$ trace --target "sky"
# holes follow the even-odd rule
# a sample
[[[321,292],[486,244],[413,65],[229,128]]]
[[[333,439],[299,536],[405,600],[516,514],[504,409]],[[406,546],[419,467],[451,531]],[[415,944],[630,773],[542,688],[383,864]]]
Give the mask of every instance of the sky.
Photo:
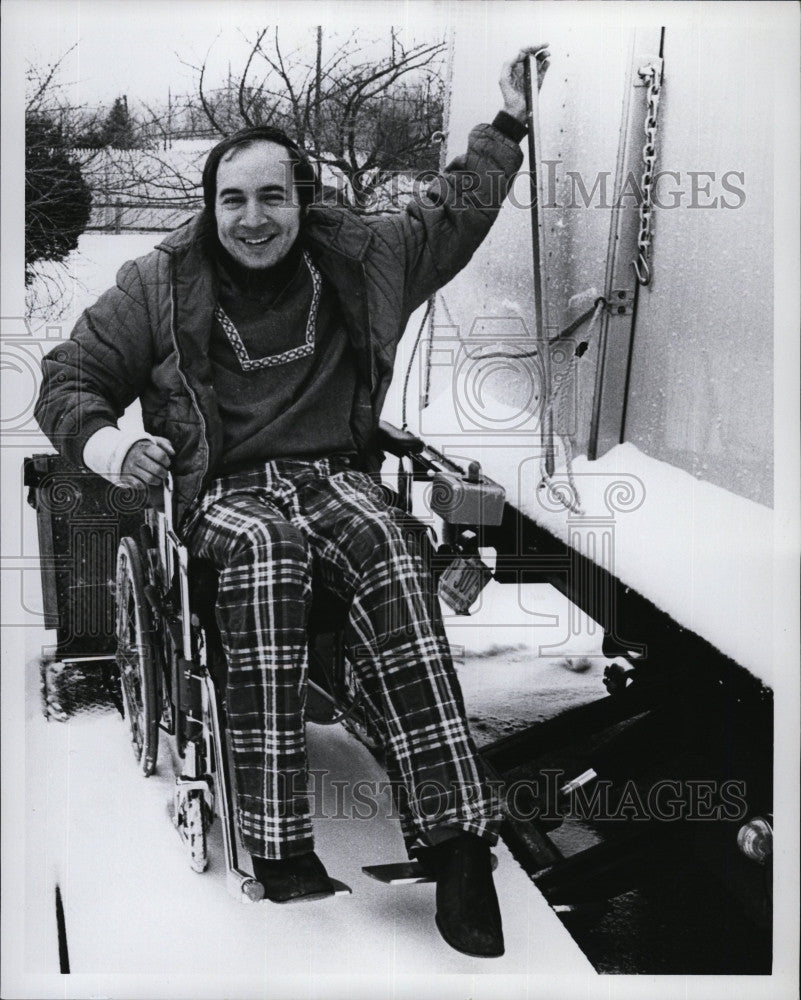
[[[310,28],[321,22],[332,45],[334,31],[357,25],[365,32],[386,35],[389,25],[394,25],[408,44],[425,39],[435,30],[442,32],[448,5],[425,0],[407,2],[379,2],[310,3],[300,0],[265,2],[257,0],[123,0],[29,0],[4,2],[7,26],[18,34],[26,60],[37,66],[51,65],[67,53],[59,80],[69,88],[70,103],[83,104],[110,103],[119,94],[148,102],[166,98],[168,86],[174,94],[195,90],[197,74],[190,66],[201,64],[208,53],[211,82],[224,81],[230,60],[234,74],[243,67],[248,50],[245,39],[253,38],[258,30],[271,25],[279,25],[283,44],[290,46],[308,37]]]

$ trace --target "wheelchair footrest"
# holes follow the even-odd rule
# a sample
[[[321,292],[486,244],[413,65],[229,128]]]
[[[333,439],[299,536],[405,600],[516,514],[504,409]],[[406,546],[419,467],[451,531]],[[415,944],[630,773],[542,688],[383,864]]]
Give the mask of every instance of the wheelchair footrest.
[[[276,904],[283,906],[315,901],[338,896],[348,895],[352,894],[351,888],[346,884],[330,877],[330,881],[334,888],[334,892],[319,892],[301,896],[294,897]]]
[[[244,903],[266,900],[263,886],[254,878],[239,870],[228,873],[228,887],[229,893]],[[334,888],[334,892],[320,893],[314,893],[289,899],[276,905],[286,905],[307,902],[339,896],[352,894],[352,889],[345,883],[335,879],[330,879]]]
[[[387,885],[396,885],[422,883],[426,883],[435,881],[433,877],[427,874],[419,863],[414,861],[367,866],[362,866],[363,873]]]
[[[427,873],[423,867],[416,861],[402,862],[368,866],[362,866],[363,873],[387,885],[397,885],[427,883],[435,882],[435,878]],[[496,855],[492,854],[491,859],[491,870],[495,871],[498,863]]]

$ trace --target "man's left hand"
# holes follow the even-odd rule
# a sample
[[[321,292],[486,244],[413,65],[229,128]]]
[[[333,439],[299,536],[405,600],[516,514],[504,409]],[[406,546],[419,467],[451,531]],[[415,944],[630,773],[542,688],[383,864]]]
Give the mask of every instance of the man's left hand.
[[[543,80],[549,64],[550,55],[547,43],[522,48],[509,62],[504,64],[499,82],[500,87],[504,100],[504,110],[523,124],[526,120],[526,103],[524,83],[524,63],[532,56],[536,57],[538,88],[542,86]]]

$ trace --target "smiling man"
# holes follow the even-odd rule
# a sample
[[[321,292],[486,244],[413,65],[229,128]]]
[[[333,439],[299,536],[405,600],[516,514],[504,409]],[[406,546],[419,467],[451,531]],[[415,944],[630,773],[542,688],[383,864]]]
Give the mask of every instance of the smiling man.
[[[388,774],[396,786],[406,846],[437,878],[437,926],[448,944],[468,954],[489,957],[504,953],[501,916],[492,878],[490,850],[502,818],[469,732],[462,698],[420,540],[410,540],[402,512],[388,505],[371,478],[381,467],[377,428],[399,340],[413,311],[464,267],[489,230],[522,159],[518,144],[525,133],[522,63],[536,52],[540,83],[548,63],[545,46],[524,49],[504,66],[500,82],[505,105],[492,124],[475,127],[466,150],[401,214],[365,216],[321,203],[315,170],[289,137],[271,127],[253,127],[223,140],[210,152],[203,174],[204,210],[150,254],[121,267],[116,284],[80,318],[70,340],[46,356],[36,418],[64,456],[112,480],[158,486],[171,470],[175,487],[175,524],[191,553],[211,560],[220,572],[216,612],[227,660],[226,719],[235,768],[240,832],[267,897],[277,902],[331,893],[331,881],[315,851],[306,788],[305,714],[308,618],[313,574],[347,606],[345,649],[372,728],[383,744]],[[139,396],[147,435],[122,433],[116,425],[122,411]]]
[[[254,140],[253,144],[233,145],[218,163],[216,181],[215,215],[219,240],[223,248],[244,268],[256,270],[273,267],[290,253],[300,231],[300,206],[295,196],[292,172],[287,169],[287,148],[274,142]]]

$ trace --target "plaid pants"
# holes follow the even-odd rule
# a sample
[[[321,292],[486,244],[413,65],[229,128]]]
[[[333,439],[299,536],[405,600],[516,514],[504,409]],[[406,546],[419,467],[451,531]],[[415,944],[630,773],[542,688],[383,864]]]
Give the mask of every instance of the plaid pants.
[[[253,854],[270,859],[293,856],[313,849],[313,837],[308,797],[304,718],[308,656],[307,624],[313,574],[350,606],[345,629],[345,650],[372,729],[381,740],[407,846],[428,842],[428,831],[447,825],[469,831],[495,843],[501,819],[499,804],[487,782],[467,725],[462,695],[420,544],[410,544],[407,515],[390,505],[368,475],[350,469],[347,456],[312,460],[273,460],[251,472],[226,474],[213,481],[185,540],[191,554],[212,560],[220,573],[216,612],[228,666],[226,693],[227,724],[235,770],[240,830],[244,844]]]

